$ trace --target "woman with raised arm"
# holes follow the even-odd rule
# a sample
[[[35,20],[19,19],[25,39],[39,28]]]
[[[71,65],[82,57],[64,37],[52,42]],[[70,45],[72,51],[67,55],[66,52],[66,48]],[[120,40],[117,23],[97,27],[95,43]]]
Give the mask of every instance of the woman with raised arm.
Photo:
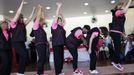
[[[44,66],[46,59],[46,54],[47,40],[47,35],[44,29],[43,28],[45,24],[45,21],[44,12],[42,8],[43,7],[39,5],[38,7],[38,11],[36,17],[34,21],[33,29],[32,34],[33,32],[32,36],[33,35],[32,37],[35,37],[35,44],[37,52],[38,58],[39,58],[37,64],[37,74],[40,75],[48,75],[44,73]]]
[[[10,75],[11,71],[11,67],[12,63],[11,65],[12,61],[12,57],[11,42],[11,37],[8,26],[8,22],[5,20],[4,20],[0,22],[0,60],[1,58],[0,67],[0,75]]]
[[[19,57],[18,67],[18,71],[17,75],[24,75],[24,74],[26,63],[28,60],[28,50],[27,52],[25,44],[26,40],[26,25],[28,25],[28,24],[31,20],[35,10],[35,8],[33,8],[33,11],[28,20],[24,22],[24,19],[22,14],[21,13],[22,9],[24,5],[24,0],[22,0],[21,4],[16,13],[12,21],[11,22],[11,27],[12,39],[12,43],[13,47],[16,51],[16,52]]]
[[[66,31],[64,29],[65,22],[62,16],[61,14],[60,16],[60,9],[62,5],[62,3],[57,3],[57,7],[56,16],[51,27],[52,39],[52,43],[54,54],[54,59],[55,71],[56,75],[64,75],[64,73],[62,73],[64,58],[64,48],[66,36]]]
[[[117,69],[121,71],[125,70],[124,69],[124,67],[120,64],[121,62],[120,58],[121,48],[121,37],[124,36],[125,32],[124,28],[125,30],[124,26],[126,19],[125,14],[126,14],[129,7],[132,1],[133,0],[129,0],[127,4],[123,2],[118,3],[114,9],[112,10],[111,10],[113,18],[112,17],[112,22],[110,30],[110,35],[112,38],[114,45],[114,56],[112,60],[112,65]]]

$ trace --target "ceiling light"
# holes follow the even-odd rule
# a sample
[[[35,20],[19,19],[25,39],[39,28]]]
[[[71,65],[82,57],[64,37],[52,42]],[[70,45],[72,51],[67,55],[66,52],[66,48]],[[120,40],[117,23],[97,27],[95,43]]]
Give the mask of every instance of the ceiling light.
[[[88,6],[90,4],[88,3],[84,3],[85,6]]]
[[[47,10],[50,10],[52,8],[50,7],[46,7]]]
[[[105,9],[105,13],[108,13],[110,11],[106,10]]]
[[[15,12],[12,10],[10,10],[9,13],[11,13],[11,14]]]
[[[111,4],[114,4],[116,1],[115,0],[111,0]]]
[[[52,16],[55,18],[57,16]]]
[[[24,2],[24,4],[28,4],[28,2]]]
[[[85,12],[83,12],[84,15],[85,13],[85,15],[89,13]]]
[[[28,18],[24,18],[25,22],[27,19]]]

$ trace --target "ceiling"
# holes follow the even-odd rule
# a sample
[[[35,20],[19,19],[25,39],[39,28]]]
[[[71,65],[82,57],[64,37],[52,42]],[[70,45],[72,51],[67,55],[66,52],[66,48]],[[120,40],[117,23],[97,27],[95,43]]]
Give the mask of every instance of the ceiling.
[[[111,4],[110,1],[112,0],[24,0],[29,3],[25,5],[24,4],[23,12],[22,12],[26,18],[31,13],[33,5],[34,6],[38,6],[36,5],[41,4],[44,8],[45,10],[45,15],[47,19],[52,19],[55,14],[56,8],[56,3],[57,1],[61,1],[63,4],[61,11],[63,15],[67,18],[72,17],[88,16],[93,16],[99,14],[106,14],[105,11],[106,10],[110,10],[114,7],[117,2],[118,4],[118,1],[123,1],[121,0],[116,0],[116,3],[115,4]],[[13,10],[16,11],[20,4],[21,0],[0,0],[0,14],[3,14],[7,16],[12,17],[14,14],[9,13],[9,10]],[[52,8],[50,10],[46,10],[45,7],[47,7],[48,6]],[[85,4],[86,2],[90,4],[88,6],[84,6],[84,2]],[[84,13],[83,15],[83,12],[87,12],[86,16]],[[132,4],[133,6],[134,4],[134,0]],[[126,1],[128,0],[124,0]]]

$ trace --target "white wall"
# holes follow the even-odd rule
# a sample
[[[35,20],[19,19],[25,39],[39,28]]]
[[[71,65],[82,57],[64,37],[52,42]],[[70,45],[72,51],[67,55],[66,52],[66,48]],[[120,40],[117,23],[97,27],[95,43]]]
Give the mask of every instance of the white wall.
[[[105,14],[107,15],[101,15],[95,16],[98,18],[98,22],[94,24],[91,23],[91,20],[92,16],[81,17],[67,18],[66,21],[65,29],[67,33],[67,36],[69,34],[72,29],[79,26],[82,27],[86,24],[91,25],[89,26],[94,27],[98,26],[96,27],[102,26],[106,26],[107,27],[109,22],[111,22],[111,15],[109,14]],[[47,28],[44,28],[47,33],[48,39],[51,35],[51,25],[53,20],[47,20],[48,26]],[[33,23],[32,22],[27,26],[28,34],[28,39],[32,39],[29,37],[29,33],[30,34]]]
[[[97,18],[98,21],[96,22],[98,23],[92,24],[91,21],[92,16],[79,17],[67,18],[66,17],[66,21],[65,30],[67,31],[67,35],[71,32],[69,31],[76,27],[81,26],[82,27],[86,24],[90,25],[91,27],[95,27],[104,26],[108,27],[108,24],[112,21],[112,17],[111,14],[106,14],[104,15],[98,15],[94,16]],[[127,18],[125,26],[126,32],[127,34],[131,33],[134,29],[134,19],[133,21],[134,17],[134,9],[129,9],[127,14],[126,15]],[[51,26],[52,20],[47,20],[48,27],[46,28],[44,28],[47,33],[48,38],[48,40],[51,35]],[[27,26],[28,34],[28,39],[32,40],[31,39],[29,36],[29,32],[30,34],[33,23],[32,22]]]
[[[0,15],[0,21],[3,20],[3,15]]]
[[[66,18],[66,22],[65,29],[67,31],[67,35],[71,32],[69,31],[76,27],[81,26],[82,27],[86,24],[90,25],[92,27],[96,27],[97,25],[97,27],[101,26],[105,26],[108,27],[108,24],[111,22],[112,18],[111,14],[107,14],[103,15],[97,15],[95,16],[97,19],[98,20],[97,23],[93,24],[92,25],[91,20],[92,16],[77,17],[70,18]],[[129,9],[126,15],[126,22],[125,26],[126,34],[130,34],[133,30],[134,32],[134,9]],[[48,40],[51,35],[51,26],[52,20],[47,20],[48,27],[46,28],[44,28],[47,33],[48,38]],[[31,40],[31,37],[29,35],[32,29],[33,22],[31,22],[27,27],[27,32],[28,40]],[[3,15],[0,15],[0,20],[2,20],[3,19]]]
[[[129,9],[126,15],[126,20],[125,29],[127,34],[132,33],[133,32],[134,34],[134,7],[133,9]]]

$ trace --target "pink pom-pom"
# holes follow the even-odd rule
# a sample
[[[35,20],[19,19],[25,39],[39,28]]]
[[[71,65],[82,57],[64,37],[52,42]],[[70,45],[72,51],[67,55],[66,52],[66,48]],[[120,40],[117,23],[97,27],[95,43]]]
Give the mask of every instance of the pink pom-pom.
[[[118,17],[123,16],[123,12],[121,10],[117,10],[115,14],[117,18]]]

